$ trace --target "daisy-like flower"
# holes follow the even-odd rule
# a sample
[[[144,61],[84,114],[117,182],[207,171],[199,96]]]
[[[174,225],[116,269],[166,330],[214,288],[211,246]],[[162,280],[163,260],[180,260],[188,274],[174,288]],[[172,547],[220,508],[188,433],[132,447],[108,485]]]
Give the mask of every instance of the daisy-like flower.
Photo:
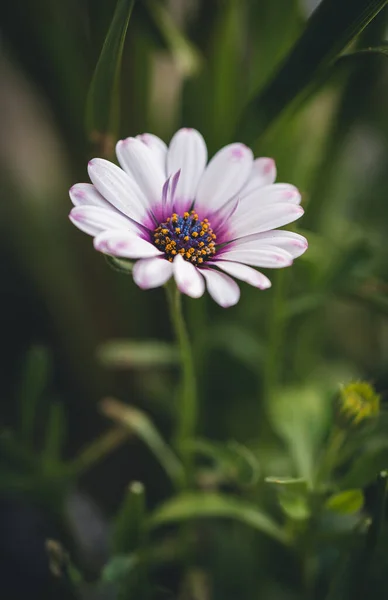
[[[238,303],[240,289],[230,275],[262,290],[272,285],[266,276],[252,267],[271,268],[287,267],[307,249],[307,240],[299,234],[277,229],[298,219],[303,213],[299,191],[291,184],[275,183],[276,171],[274,160],[267,158],[254,159],[251,149],[242,144],[236,143],[225,146],[207,163],[207,149],[204,139],[197,130],[184,128],[174,135],[169,146],[151,133],[119,141],[115,147],[120,167],[106,160],[97,158],[89,162],[88,171],[92,184],[80,183],[71,188],[70,197],[75,207],[71,210],[70,219],[81,230],[94,237],[94,247],[103,254],[134,260],[133,279],[141,289],[157,288],[174,276],[178,290],[194,298],[202,296],[206,286],[213,299],[224,308]]]

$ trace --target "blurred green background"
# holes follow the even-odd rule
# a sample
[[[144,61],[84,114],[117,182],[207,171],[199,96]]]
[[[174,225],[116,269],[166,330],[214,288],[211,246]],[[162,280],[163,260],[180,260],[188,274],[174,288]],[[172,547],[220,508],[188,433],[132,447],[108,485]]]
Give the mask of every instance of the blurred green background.
[[[0,469],[0,491],[6,499],[55,513],[57,498],[50,487],[58,470],[53,455],[69,461],[112,426],[97,403],[110,395],[146,411],[166,440],[171,438],[176,417],[178,367],[168,348],[162,358],[142,343],[152,340],[171,342],[172,335],[163,290],[142,291],[126,276],[113,270],[93,248],[91,240],[68,222],[70,185],[87,179],[86,164],[92,156],[110,157],[113,140],[149,131],[168,141],[179,126],[196,127],[206,137],[210,155],[229,141],[249,142],[257,155],[275,157],[279,180],[294,183],[302,192],[305,215],[296,228],[309,239],[309,250],[291,269],[269,274],[274,286],[264,293],[243,284],[239,305],[223,311],[208,296],[196,301],[185,297],[185,307],[196,356],[200,395],[199,437],[220,441],[234,440],[262,452],[261,475],[287,475],[288,459],[277,442],[271,404],[279,388],[334,394],[340,383],[359,378],[371,381],[383,395],[388,387],[388,273],[387,269],[388,107],[387,9],[384,2],[324,0],[310,21],[309,17],[318,3],[306,0],[137,0],[126,33],[121,66],[112,59],[88,96],[95,68],[116,8],[128,18],[130,2],[110,0],[16,0],[2,4],[0,36],[0,112],[1,344],[0,351],[2,454]],[[78,515],[78,559],[90,580],[96,577],[107,556],[106,525],[117,509],[129,481],[143,481],[151,509],[172,492],[170,482],[147,446],[133,437],[83,468],[69,510]],[[263,546],[249,532],[233,527],[212,531],[205,555],[214,577],[213,597],[201,592],[183,598],[300,598],[299,574],[292,557],[276,550],[276,565],[271,564],[271,543]],[[49,492],[25,463],[27,457],[45,461]],[[122,69],[118,97],[114,97],[117,69]],[[179,578],[174,570],[162,576],[170,582]],[[124,32],[118,28],[113,37],[116,45]],[[288,54],[303,33],[295,54]],[[113,341],[130,342],[120,348]]]

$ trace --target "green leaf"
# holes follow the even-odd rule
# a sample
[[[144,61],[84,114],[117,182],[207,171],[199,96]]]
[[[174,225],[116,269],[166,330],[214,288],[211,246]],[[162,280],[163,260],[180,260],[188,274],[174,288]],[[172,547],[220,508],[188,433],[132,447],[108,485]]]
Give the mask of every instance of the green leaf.
[[[177,349],[170,344],[155,340],[140,341],[132,340],[112,340],[99,347],[98,352],[98,358],[104,366],[112,368],[129,368],[144,369],[158,367],[164,367],[174,365],[179,362],[179,355]]]
[[[242,485],[253,485],[258,482],[260,471],[260,466],[254,453],[247,447],[232,440],[226,444],[213,442],[205,439],[196,439],[188,442],[185,446],[190,451],[198,455],[206,457],[212,460],[222,477],[228,480],[232,480]]]
[[[119,90],[121,63],[125,39],[129,21],[135,0],[118,0],[113,18],[108,32],[93,76],[88,95],[86,114],[86,125],[90,138],[101,145],[104,154],[110,156],[119,122]]]
[[[132,482],[128,488],[123,502],[114,521],[114,527],[112,544],[114,553],[121,554],[134,552],[142,543],[144,535],[145,503],[144,485],[140,482]]]
[[[365,48],[361,48],[356,51],[343,54],[337,59],[337,64],[342,64],[342,62],[352,61],[351,60],[365,57],[378,55],[388,57],[388,44],[383,44],[385,45],[376,46]]]
[[[50,368],[50,361],[48,351],[42,347],[34,347],[28,352],[22,378],[20,393],[21,419],[20,427],[22,440],[29,446],[32,444],[39,402],[41,401],[48,380]]]
[[[325,507],[328,509],[341,514],[350,514],[355,513],[361,510],[363,506],[364,502],[364,498],[362,490],[358,489],[348,490],[333,495],[326,500]]]
[[[66,418],[63,405],[59,402],[55,402],[50,406],[48,423],[47,424],[45,441],[42,459],[44,468],[56,467],[61,458],[61,454],[65,439],[66,433]]]
[[[107,564],[104,568],[102,572],[102,582],[116,583],[127,577],[130,572],[138,566],[139,561],[137,555],[131,554],[133,555],[117,555],[112,558]]]
[[[243,115],[240,125],[237,130],[241,138],[247,143],[251,143],[261,135],[286,108],[303,94],[305,95],[310,91],[320,82],[335,59],[368,24],[387,3],[387,0],[323,0],[314,12],[308,22],[305,29],[273,78],[249,105]]]
[[[269,476],[265,478],[265,482],[276,486],[283,487],[297,491],[305,491],[307,486],[304,478],[280,477]]]
[[[352,487],[363,487],[373,482],[380,471],[387,469],[388,465],[388,444],[386,440],[378,440],[373,440],[365,447],[360,455],[355,457],[349,469],[340,482],[341,486]]]
[[[104,415],[123,425],[139,437],[150,449],[173,482],[178,486],[182,485],[184,478],[184,473],[182,465],[171,449],[163,439],[154,425],[148,416],[137,408],[124,404],[113,398],[107,398],[101,402],[101,408]]]
[[[323,391],[321,384],[305,384],[304,386],[279,389],[269,405],[269,413],[274,429],[284,441],[292,457],[298,476],[306,480],[308,487],[312,485],[314,476],[316,459],[329,424],[331,415],[331,405],[330,400]]]
[[[122,274],[127,275],[131,275],[133,270],[133,261],[126,259],[109,256],[105,256],[106,261],[111,267],[114,270]]]
[[[309,518],[311,514],[310,508],[306,497],[298,494],[292,493],[286,491],[280,493],[278,498],[279,504],[286,515],[290,518],[294,520],[299,521],[305,520]]]
[[[212,518],[220,518],[233,519],[241,522],[253,528],[265,533],[283,543],[287,543],[287,539],[285,534],[281,528],[265,513],[255,506],[241,501],[235,498],[230,497],[215,493],[207,493],[193,492],[183,494],[175,497],[165,503],[158,509],[154,513],[150,520],[150,527],[156,527],[171,523],[184,521],[193,519]]]
[[[155,23],[172,55],[179,70],[185,76],[192,76],[198,73],[203,63],[203,59],[198,50],[184,35],[177,26],[168,9],[158,0],[146,0],[146,5],[151,16]]]

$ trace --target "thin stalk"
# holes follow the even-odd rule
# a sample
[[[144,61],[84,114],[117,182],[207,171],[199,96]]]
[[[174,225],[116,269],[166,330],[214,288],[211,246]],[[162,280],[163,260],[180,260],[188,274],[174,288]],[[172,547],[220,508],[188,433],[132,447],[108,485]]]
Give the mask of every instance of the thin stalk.
[[[269,319],[267,332],[268,336],[266,359],[264,366],[262,384],[263,398],[264,406],[268,406],[273,395],[279,378],[281,363],[281,351],[284,326],[284,318],[283,303],[285,287],[285,273],[282,269],[275,274],[273,289],[273,300]]]
[[[191,464],[191,455],[186,446],[188,440],[193,438],[195,433],[197,420],[197,395],[195,371],[192,349],[183,314],[181,294],[175,285],[168,284],[166,289],[170,312],[171,321],[179,347],[182,372],[182,380],[178,422],[177,424],[176,439],[177,448],[185,464],[187,475],[190,478]]]

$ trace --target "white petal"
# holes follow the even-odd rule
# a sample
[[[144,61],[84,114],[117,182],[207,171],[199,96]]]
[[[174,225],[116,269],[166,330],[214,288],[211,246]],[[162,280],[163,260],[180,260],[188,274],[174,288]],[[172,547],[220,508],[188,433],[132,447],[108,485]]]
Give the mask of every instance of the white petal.
[[[229,239],[233,239],[251,234],[264,232],[283,226],[296,220],[301,217],[304,213],[303,209],[298,205],[292,203],[276,202],[271,205],[258,206],[242,214],[238,211],[229,222],[228,227],[228,231]]]
[[[271,282],[264,274],[244,264],[233,262],[220,260],[213,263],[218,267],[227,273],[251,285],[260,289],[266,289],[271,286]]]
[[[197,268],[191,263],[183,259],[181,255],[178,254],[173,261],[173,270],[176,283],[179,290],[183,293],[194,298],[198,298],[202,296],[205,290],[205,283]]]
[[[81,230],[89,235],[96,236],[101,232],[110,229],[129,230],[138,235],[141,233],[139,226],[124,216],[120,214],[112,208],[108,209],[95,206],[78,206],[71,210],[69,217],[73,224]]]
[[[308,247],[307,239],[303,236],[296,233],[283,230],[273,230],[267,232],[249,235],[242,237],[237,240],[232,242],[231,247],[235,248],[244,249],[255,247],[262,243],[284,249],[285,250],[290,253],[293,258],[296,258],[302,255]]]
[[[172,263],[165,259],[157,257],[158,258],[151,258],[138,260],[133,267],[133,279],[138,286],[143,289],[149,289],[158,287],[164,284],[172,276],[173,270]]]
[[[167,176],[166,164],[167,152],[167,146],[163,140],[153,134],[147,133],[142,133],[144,134],[137,135],[136,138],[143,142],[153,153],[155,158],[163,172],[165,179]]]
[[[69,195],[72,202],[75,206],[80,206],[84,205],[91,206],[97,206],[101,207],[108,208],[113,211],[117,212],[115,208],[102,196],[92,184],[86,183],[79,183],[72,186],[69,191]]]
[[[114,206],[126,215],[149,228],[153,228],[153,224],[147,213],[147,200],[134,180],[126,173],[121,169],[112,163],[104,159],[97,158],[90,161],[88,165],[88,173],[93,183],[101,194]]]
[[[162,254],[155,246],[143,239],[137,236],[131,232],[119,230],[108,230],[99,234],[94,240],[94,245],[97,250],[114,256],[133,259],[142,258],[147,258],[162,255]]]
[[[214,212],[221,208],[227,201],[239,192],[248,179],[252,167],[253,159],[253,155],[251,150],[243,144],[231,144],[226,146],[216,153],[209,163],[199,184],[195,205],[195,209],[201,216],[208,216],[208,211]]]
[[[236,282],[228,276],[215,270],[209,269],[201,269],[201,274],[205,277],[208,291],[212,298],[221,306],[225,308],[235,305],[239,301],[240,295],[240,289]]]
[[[262,244],[256,248],[242,249],[236,248],[238,249],[225,250],[217,255],[217,260],[224,260],[242,263],[258,267],[269,268],[281,268],[289,266],[292,264],[292,257],[289,253],[282,249],[277,247],[265,246]]]
[[[165,181],[165,174],[151,150],[140,140],[132,137],[119,141],[116,146],[116,153],[121,166],[136,182],[146,198],[148,202],[148,207],[152,209],[153,205],[160,207],[161,203],[161,196],[163,185]]]
[[[260,188],[274,183],[276,179],[276,167],[275,162],[272,158],[262,157],[254,160],[250,174],[247,182],[242,189],[240,193],[241,198]]]
[[[194,129],[185,128],[180,130],[173,136],[168,150],[167,161],[167,171],[169,176],[174,174],[180,170],[180,176],[176,191],[175,197],[174,210],[178,213],[182,213],[189,209],[195,198],[199,181],[204,171],[207,160],[207,150],[205,142],[201,134]]]
[[[298,205],[301,203],[301,197],[300,193],[296,187],[290,184],[279,183],[274,184],[255,189],[248,193],[241,194],[239,211],[241,214],[245,212],[250,211],[255,207],[269,205],[280,202],[285,203],[287,202]]]

